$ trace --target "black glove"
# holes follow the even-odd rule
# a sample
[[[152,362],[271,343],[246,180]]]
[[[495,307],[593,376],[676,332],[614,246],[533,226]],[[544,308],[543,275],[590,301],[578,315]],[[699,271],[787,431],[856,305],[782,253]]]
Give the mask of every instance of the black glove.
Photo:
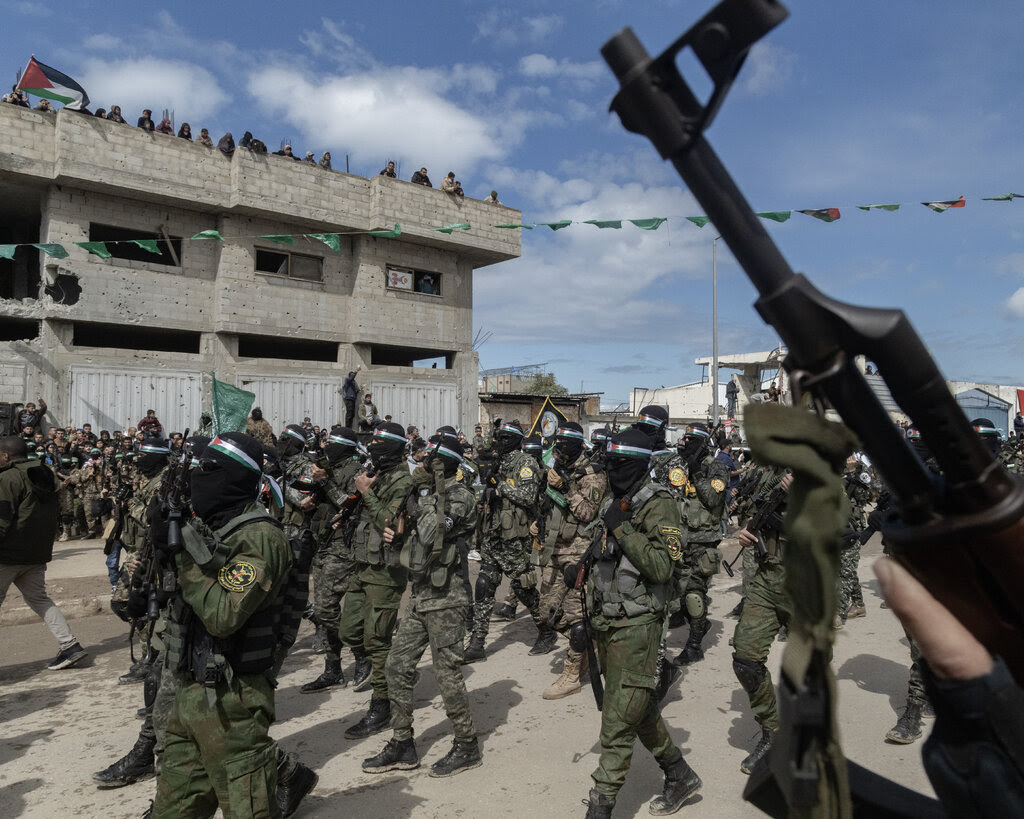
[[[620,503],[617,499],[613,499],[613,501],[603,516],[603,521],[609,533],[613,532],[623,523],[630,518],[630,514],[629,510],[623,510]]]
[[[563,582],[570,589],[575,588],[577,577],[579,572],[580,564],[568,564],[563,569]],[[586,572],[584,569],[584,581],[586,577]]]

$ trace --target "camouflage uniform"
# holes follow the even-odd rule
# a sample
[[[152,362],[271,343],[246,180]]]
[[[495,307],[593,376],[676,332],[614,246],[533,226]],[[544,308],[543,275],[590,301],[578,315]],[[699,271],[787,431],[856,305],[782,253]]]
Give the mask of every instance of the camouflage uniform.
[[[865,507],[871,500],[871,476],[859,466],[843,477],[850,504],[850,516],[845,530],[843,534],[844,540],[840,555],[840,569],[838,585],[838,612],[844,618],[852,606],[865,607],[858,572],[861,550],[860,535],[866,527]]]
[[[101,463],[96,462],[85,465],[78,473],[75,481],[80,492],[89,536],[96,537],[102,529],[102,521],[97,508],[102,497],[103,483],[103,468]]]
[[[314,587],[314,616],[318,624],[326,629],[330,640],[337,640],[340,649],[338,630],[341,617],[341,601],[356,567],[351,547],[345,540],[345,526],[341,525],[336,531],[321,531],[322,543],[313,560],[311,573]],[[326,527],[337,508],[355,491],[354,479],[362,467],[358,456],[353,456],[330,468],[324,491],[333,504],[326,504],[328,509],[321,524]]]
[[[282,459],[280,463],[282,471],[281,483],[285,504],[283,519],[284,531],[288,538],[298,537],[300,532],[312,518],[313,511],[306,512],[298,507],[306,500],[314,497],[315,485],[312,479],[313,461],[304,453],[300,452],[294,456]]]

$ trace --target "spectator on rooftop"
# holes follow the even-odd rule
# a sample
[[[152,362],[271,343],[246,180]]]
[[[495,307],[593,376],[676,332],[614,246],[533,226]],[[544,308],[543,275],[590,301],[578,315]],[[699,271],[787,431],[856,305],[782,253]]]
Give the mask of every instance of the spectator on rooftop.
[[[106,109],[102,108],[98,108],[94,113],[94,116],[100,118],[105,119],[107,118]]]
[[[197,144],[210,148],[214,147],[212,140],[209,135],[207,128],[202,128],[199,138],[197,140]]]
[[[29,108],[30,105],[27,94],[14,85],[10,94],[7,95],[3,98],[5,102],[23,107]]]
[[[292,146],[285,144],[282,149],[273,153],[276,155],[294,159],[299,159],[295,157],[292,151]]]
[[[229,131],[219,141],[217,147],[224,155],[230,157],[233,155],[235,148],[234,140],[232,135]]]
[[[186,140],[191,141],[193,139],[191,131],[190,124],[186,122],[184,122],[179,129],[177,136]]]
[[[433,187],[427,174],[427,169],[424,167],[412,175],[411,182],[415,184],[419,184],[428,187]]]
[[[155,126],[151,117],[151,109],[143,109],[142,116],[138,119],[137,126],[151,133],[155,131]]]
[[[385,176],[391,178],[397,178],[394,161],[388,161],[386,168],[379,172],[379,175]]]
[[[443,192],[455,194],[455,176],[453,171],[450,171],[448,175],[442,180],[440,188]]]
[[[460,180],[456,180],[454,184],[454,188],[453,192],[456,196],[463,197],[465,196]]]
[[[314,152],[310,151],[306,153],[304,161],[309,164],[316,165],[316,161],[314,157]]]
[[[244,132],[243,136],[240,140],[237,147],[242,148],[247,148],[251,149],[253,140],[252,132],[248,130]]]
[[[496,190],[492,190],[489,196],[484,201],[485,203],[495,205],[499,205],[501,204],[498,199],[498,195]]]
[[[267,154],[267,148],[264,142],[257,138],[253,138],[252,142],[250,147],[253,153],[258,154]]]
[[[109,113],[106,118],[111,121],[123,124],[127,124],[122,115],[120,105],[113,105],[111,108]]]
[[[332,169],[331,160],[331,155],[329,151],[325,151],[319,162],[319,167],[330,170]]]
[[[169,119],[164,117],[156,129],[157,132],[168,135],[174,135],[174,131]]]
[[[42,98],[36,105],[34,110],[45,112],[54,112],[54,109],[48,99]]]

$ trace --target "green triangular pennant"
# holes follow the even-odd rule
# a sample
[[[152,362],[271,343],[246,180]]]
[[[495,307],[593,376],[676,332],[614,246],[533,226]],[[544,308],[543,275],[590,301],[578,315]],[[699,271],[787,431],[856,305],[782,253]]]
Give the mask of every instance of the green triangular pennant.
[[[0,259],[8,259],[13,260],[18,245],[14,244],[0,244]]]
[[[55,243],[36,243],[32,245],[47,255],[59,259],[67,258],[69,254],[61,244]]]
[[[469,230],[471,226],[467,223],[458,223],[434,229],[437,231],[451,235],[454,230]]]
[[[369,235],[380,238],[396,238],[400,236],[402,232],[401,226],[396,222],[393,230],[383,230],[369,231]]]
[[[868,211],[872,209],[878,209],[888,211],[894,211],[899,210],[900,206],[899,204],[869,204],[871,205],[857,206],[860,210]]]
[[[1024,198],[1024,195],[1012,193],[1000,195],[990,197],[982,197],[982,201],[1011,201],[1015,198]]]
[[[112,255],[107,249],[105,242],[75,242],[74,244],[86,250],[91,254],[104,259],[110,258]]]
[[[602,229],[608,228],[621,229],[622,225],[621,220],[588,220],[583,223],[586,224],[590,224]]]
[[[644,230],[657,230],[668,218],[656,217],[655,218],[635,219],[628,220],[635,226]]]
[[[190,238],[195,239],[212,239],[220,241],[223,241],[223,238],[217,230],[209,229],[197,233]]]
[[[691,216],[689,217],[685,217],[686,219],[697,226],[697,227],[702,228],[710,222],[710,218],[706,216]]]
[[[154,254],[161,255],[161,252],[158,247],[157,240],[130,240],[129,243],[133,244]]]
[[[257,238],[265,239],[278,244],[294,244],[295,241],[293,235],[278,235],[262,235]]]
[[[492,226],[499,229],[515,229],[519,228],[532,230],[534,226],[523,224],[501,224]]]
[[[340,239],[338,234],[332,233],[320,233],[316,234],[307,234],[307,238],[318,240],[324,243],[336,252],[340,252]]]
[[[564,228],[572,224],[571,220],[560,220],[562,221],[548,222],[544,222],[536,223],[539,225],[547,226],[554,231]]]
[[[778,211],[776,212],[760,212],[756,213],[756,216],[781,223],[788,221],[791,215],[791,211]]]

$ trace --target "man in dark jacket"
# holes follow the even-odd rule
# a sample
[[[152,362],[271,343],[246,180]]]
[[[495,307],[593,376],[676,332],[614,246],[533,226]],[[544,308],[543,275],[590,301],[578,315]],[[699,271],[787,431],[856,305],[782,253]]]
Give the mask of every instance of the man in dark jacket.
[[[88,656],[73,635],[63,615],[45,592],[45,565],[52,559],[53,545],[59,522],[56,480],[52,471],[38,460],[28,460],[26,442],[16,435],[0,439],[0,606],[12,582],[17,587],[30,607],[47,625],[60,644],[60,651],[48,668],[54,670],[68,668]]]
[[[358,365],[354,371],[350,371],[344,380],[342,388],[343,398],[346,410],[344,427],[352,428],[356,410],[356,402],[358,398],[359,390],[359,386],[356,380],[356,376],[361,369],[361,365]]]

